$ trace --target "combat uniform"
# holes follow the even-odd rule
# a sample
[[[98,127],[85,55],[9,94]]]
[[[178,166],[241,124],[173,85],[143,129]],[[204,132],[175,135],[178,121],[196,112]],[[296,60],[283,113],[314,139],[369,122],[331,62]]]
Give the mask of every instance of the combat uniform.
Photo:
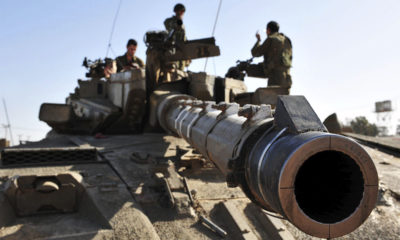
[[[177,16],[173,16],[171,17],[166,19],[164,22],[165,27],[169,34],[172,30],[175,30],[174,34],[172,38],[172,39],[175,43],[184,42],[187,40],[186,35],[185,27],[183,23],[179,26],[178,22],[181,20],[176,17]],[[185,67],[189,65],[190,61],[179,61],[175,62],[177,69],[178,69],[183,71]]]
[[[159,52],[159,50],[155,49],[149,47],[146,52],[147,57],[146,58],[146,87],[148,95],[150,95],[155,89],[158,85],[159,84],[160,76],[164,69],[163,64],[162,66],[163,58],[162,53]]]
[[[132,64],[137,64],[140,68],[144,68],[144,62],[139,58],[135,56],[133,56],[132,60],[129,61],[127,58],[127,54],[125,54],[116,58],[117,68],[117,72],[121,72],[124,68],[125,67],[131,67],[134,65]]]
[[[268,86],[279,86],[284,87],[290,89],[292,82],[290,74],[290,66],[283,64],[282,53],[284,49],[284,45],[286,38],[283,34],[277,32],[269,35],[267,39],[260,45],[260,41],[257,41],[251,51],[253,57],[258,57],[263,56],[264,58],[263,66],[265,75],[268,79]]]
[[[164,22],[164,24],[166,29],[169,33],[173,30],[175,30],[174,37],[173,35],[173,40],[176,42],[183,42],[187,40],[186,37],[186,33],[184,24],[182,22],[182,25],[180,27],[178,24],[179,19],[175,16],[171,16],[173,17],[167,18]]]

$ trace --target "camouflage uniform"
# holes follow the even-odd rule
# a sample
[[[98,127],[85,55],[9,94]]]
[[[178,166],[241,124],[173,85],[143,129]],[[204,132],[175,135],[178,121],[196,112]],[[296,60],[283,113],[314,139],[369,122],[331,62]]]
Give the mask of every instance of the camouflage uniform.
[[[186,33],[184,24],[183,23],[180,27],[178,24],[179,19],[175,16],[173,16],[171,17],[166,19],[164,22],[165,27],[168,32],[171,32],[172,30],[176,30],[175,31],[173,39],[176,42],[183,42],[187,40],[186,37]]]
[[[284,42],[286,37],[282,34],[278,32],[269,35],[267,39],[260,45],[260,41],[257,41],[251,51],[253,57],[257,57],[264,56],[264,61],[263,66],[265,75],[268,79],[268,86],[279,86],[287,88],[291,87],[292,82],[290,74],[290,67],[284,66],[282,62],[282,54]]]
[[[146,52],[147,57],[146,58],[146,84],[147,94],[150,95],[155,89],[162,80],[160,78],[161,74],[164,70],[164,67],[162,63],[163,61],[162,59],[163,57],[159,50],[150,48],[148,48]]]
[[[137,64],[140,68],[144,68],[144,62],[139,58],[135,56],[132,57],[134,58],[130,61],[128,61],[127,56],[127,54],[125,54],[116,58],[117,66],[117,72],[121,72],[126,66],[131,67],[134,65],[132,64]]]
[[[181,42],[185,42],[187,40],[186,35],[185,27],[183,22],[181,26],[177,25],[179,20],[175,15],[171,17],[166,19],[164,22],[165,27],[169,34],[172,30],[175,30],[172,40],[177,43]],[[183,71],[185,67],[189,65],[190,61],[179,61],[175,62],[176,66],[178,69]]]

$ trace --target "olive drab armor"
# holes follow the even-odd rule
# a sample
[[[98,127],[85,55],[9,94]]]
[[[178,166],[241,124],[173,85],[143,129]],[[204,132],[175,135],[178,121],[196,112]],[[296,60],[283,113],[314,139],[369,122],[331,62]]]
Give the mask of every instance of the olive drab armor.
[[[285,67],[290,68],[292,65],[292,45],[291,41],[288,37],[283,34],[280,34],[285,37],[284,38],[282,51],[281,58],[281,63],[283,67]]]

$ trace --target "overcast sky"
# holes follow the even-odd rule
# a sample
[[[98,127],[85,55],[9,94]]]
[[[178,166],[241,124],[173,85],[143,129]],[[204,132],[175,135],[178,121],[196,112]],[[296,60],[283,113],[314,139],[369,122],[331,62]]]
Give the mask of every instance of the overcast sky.
[[[263,30],[268,21],[275,20],[280,23],[282,32],[292,39],[294,49],[292,94],[305,95],[322,120],[335,111],[342,121],[363,115],[375,122],[376,118],[373,113],[375,101],[392,100],[395,108],[400,107],[400,84],[398,72],[400,65],[400,0],[356,0],[294,1],[224,0],[215,33],[216,40],[221,49],[221,56],[211,59],[207,67],[207,73],[223,76],[238,59],[244,60],[251,57],[250,50],[254,43],[256,30]],[[0,97],[6,100],[15,140],[19,138],[34,140],[44,137],[49,128],[46,124],[38,120],[39,107],[42,102],[64,103],[66,96],[76,88],[78,78],[84,79],[85,70],[81,65],[85,56],[92,59],[105,57],[112,24],[118,6],[119,0],[70,0],[66,1],[42,0],[30,1],[2,0],[0,6]],[[134,38],[139,42],[137,55],[145,60],[145,47],[142,40],[146,30],[163,30],[163,20],[173,14],[172,9],[177,1],[155,0],[138,1],[123,0],[111,44],[116,56],[124,53],[127,39]],[[187,10],[184,18],[188,39],[204,38],[211,35],[219,0],[183,1]],[[266,85],[266,81],[262,79],[246,79],[249,91]],[[188,70],[203,71],[205,59],[194,60]],[[2,105],[0,111],[0,124],[7,123]],[[4,130],[0,128],[0,137],[4,137]],[[393,119],[397,120],[397,115],[393,112]]]

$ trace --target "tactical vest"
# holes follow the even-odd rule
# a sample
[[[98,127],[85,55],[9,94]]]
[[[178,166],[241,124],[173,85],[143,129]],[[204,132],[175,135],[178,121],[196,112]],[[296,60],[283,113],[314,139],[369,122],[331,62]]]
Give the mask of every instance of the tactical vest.
[[[284,36],[284,40],[282,44],[283,46],[281,56],[281,63],[283,67],[285,67],[290,68],[292,65],[292,44],[290,39],[286,36],[282,34],[280,35]]]
[[[284,70],[290,68],[292,65],[292,47],[291,40],[283,34],[281,33],[275,33],[269,37],[271,42],[271,52],[268,52],[265,56],[266,60],[264,64],[267,71],[268,72],[274,70],[280,70],[278,69]]]

